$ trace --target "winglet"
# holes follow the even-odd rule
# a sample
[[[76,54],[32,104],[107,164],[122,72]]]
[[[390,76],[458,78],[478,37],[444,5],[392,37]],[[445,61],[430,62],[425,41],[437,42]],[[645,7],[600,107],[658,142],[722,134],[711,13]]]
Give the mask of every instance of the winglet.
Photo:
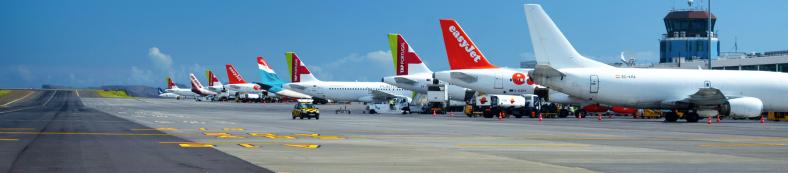
[[[240,84],[247,83],[238,71],[230,64],[226,64],[226,69],[230,84]]]
[[[455,20],[451,19],[441,19],[440,23],[448,58],[450,67],[452,70],[457,69],[480,69],[497,68],[490,63],[474,43]]]
[[[289,71],[291,78],[291,82],[295,83],[302,82],[318,81],[309,70],[296,54],[295,52],[286,52],[286,60],[288,64]]]
[[[580,55],[566,38],[554,22],[545,12],[539,4],[525,4],[524,9],[532,43],[536,59],[538,64],[547,65],[557,69],[579,67],[592,67],[611,68],[613,67],[603,63],[589,59]]]
[[[424,73],[431,73],[432,71],[423,63],[421,59],[412,47],[407,43],[402,35],[401,34],[388,34],[389,43],[391,50],[396,75],[404,75]]]

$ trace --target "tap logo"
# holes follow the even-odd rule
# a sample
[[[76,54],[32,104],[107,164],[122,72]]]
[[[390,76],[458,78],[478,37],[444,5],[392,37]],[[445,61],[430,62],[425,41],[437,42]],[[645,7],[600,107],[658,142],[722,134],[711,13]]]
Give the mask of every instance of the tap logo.
[[[514,73],[512,76],[512,82],[516,85],[522,85],[526,83],[526,76],[522,73]],[[532,85],[532,83],[527,84],[530,85]]]
[[[460,33],[454,25],[453,25],[449,27],[449,30],[456,39],[460,47],[464,49],[469,55],[469,56],[473,58],[474,62],[478,62],[481,58],[479,54],[479,53],[476,52],[476,48],[472,45],[470,45],[463,35]]]
[[[253,85],[253,90],[257,91],[261,90],[261,87],[258,85]]]
[[[487,101],[486,97],[482,97],[480,100],[481,105],[482,104],[485,104]]]

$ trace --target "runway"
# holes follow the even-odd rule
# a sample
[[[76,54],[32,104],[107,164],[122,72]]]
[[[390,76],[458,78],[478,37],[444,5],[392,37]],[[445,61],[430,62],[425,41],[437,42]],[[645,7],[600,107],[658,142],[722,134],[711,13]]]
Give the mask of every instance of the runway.
[[[784,172],[788,167],[788,125],[782,121],[763,124],[750,120],[724,120],[720,123],[664,123],[660,120],[643,120],[624,117],[605,118],[600,122],[596,118],[576,119],[546,119],[540,122],[535,119],[497,119],[469,118],[459,114],[438,116],[413,114],[407,115],[393,114],[377,115],[355,114],[361,110],[361,105],[352,105],[354,114],[333,114],[339,105],[321,105],[321,120],[292,120],[290,116],[291,104],[249,104],[218,102],[196,102],[192,100],[82,98],[86,106],[135,122],[180,138],[136,137],[156,140],[145,140],[145,144],[174,148],[186,152],[200,151],[207,148],[213,148],[251,163],[278,172]],[[145,133],[146,129],[135,129],[134,133]],[[124,127],[128,130],[140,127]]]
[[[272,172],[264,168],[211,148],[184,150],[180,147],[158,144],[158,141],[184,141],[185,139],[156,130],[136,131],[132,129],[149,129],[149,127],[109,114],[86,107],[73,91],[38,90],[35,94],[11,106],[0,109],[0,170],[7,172]]]

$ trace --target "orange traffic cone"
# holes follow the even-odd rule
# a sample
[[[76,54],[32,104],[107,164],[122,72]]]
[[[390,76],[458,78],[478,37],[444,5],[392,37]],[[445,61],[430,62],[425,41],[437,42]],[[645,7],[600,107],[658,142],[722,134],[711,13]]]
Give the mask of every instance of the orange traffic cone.
[[[720,115],[717,115],[716,118],[716,123],[720,123]]]
[[[711,125],[712,121],[711,119],[713,118],[709,117],[707,119],[707,124],[710,125]]]
[[[432,116],[434,117],[438,116],[436,114],[436,111],[434,109],[433,112]]]
[[[535,118],[536,117],[535,112],[531,112],[531,118]]]
[[[763,116],[761,115],[760,119],[760,123],[763,124],[765,123],[765,120]]]
[[[596,120],[601,121],[602,121],[602,115],[600,114],[598,114],[598,119]]]
[[[543,118],[542,113],[539,113],[538,120],[540,122],[544,121],[543,120]]]

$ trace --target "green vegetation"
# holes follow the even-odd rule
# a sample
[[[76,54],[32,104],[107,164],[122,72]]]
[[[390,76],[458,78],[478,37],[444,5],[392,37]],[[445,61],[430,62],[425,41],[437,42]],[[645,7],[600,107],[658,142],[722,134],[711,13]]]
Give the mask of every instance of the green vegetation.
[[[125,91],[121,90],[114,91],[106,90],[97,90],[96,92],[99,96],[109,98],[132,98],[131,96],[127,95],[127,93]]]
[[[1,97],[5,95],[6,95],[12,91],[9,90],[0,90],[0,97]]]

